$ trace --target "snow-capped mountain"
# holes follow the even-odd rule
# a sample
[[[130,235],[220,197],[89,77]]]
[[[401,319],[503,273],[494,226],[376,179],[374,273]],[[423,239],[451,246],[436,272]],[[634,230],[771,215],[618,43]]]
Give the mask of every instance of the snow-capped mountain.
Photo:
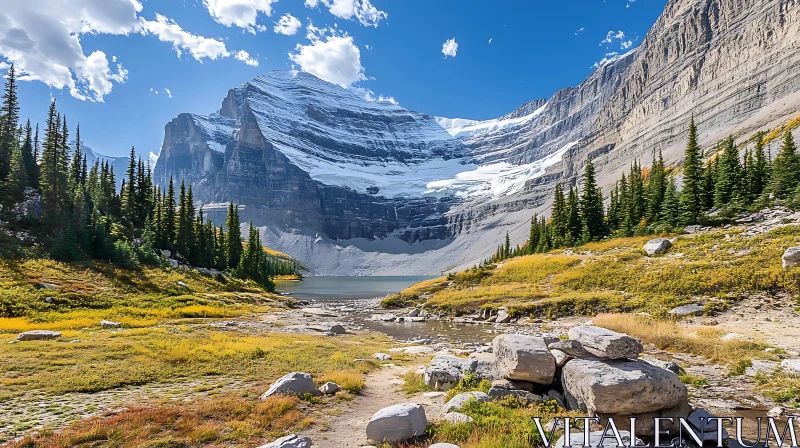
[[[207,115],[181,114],[169,123],[153,175],[162,184],[172,177],[194,183],[196,196],[216,222],[224,220],[224,202],[233,201],[243,205],[242,220],[253,220],[270,246],[296,256],[319,274],[419,274],[464,267],[490,254],[507,230],[515,242],[523,242],[532,213],[546,213],[555,182],[576,182],[588,157],[594,161],[601,186],[608,187],[635,159],[647,164],[655,150],[662,150],[668,163],[679,166],[687,123],[692,114],[701,130],[701,144],[710,147],[726,134],[743,135],[797,116],[800,105],[800,5],[792,0],[670,0],[661,16],[636,50],[604,61],[579,86],[562,89],[549,98],[532,101],[498,119],[479,121],[462,118],[437,118],[387,102],[369,101],[356,89],[346,89],[298,72],[270,72],[228,92],[219,111]]]

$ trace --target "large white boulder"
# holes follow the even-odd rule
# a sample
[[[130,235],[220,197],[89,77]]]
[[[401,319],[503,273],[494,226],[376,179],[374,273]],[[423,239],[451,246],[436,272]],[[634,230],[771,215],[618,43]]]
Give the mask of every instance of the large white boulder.
[[[396,443],[404,441],[424,434],[427,427],[427,420],[424,409],[421,405],[412,403],[406,404],[398,404],[379,410],[369,421],[366,428],[366,435],[368,440],[379,443],[383,442]]]
[[[609,433],[607,437],[603,439],[604,431],[595,431],[590,433],[590,440],[589,447],[596,448],[601,446],[604,448],[617,448],[618,443],[613,434]],[[568,447],[575,448],[583,448],[584,440],[584,435],[582,431],[579,433],[571,433]],[[631,439],[631,435],[629,431],[618,430],[624,446],[632,446]],[[555,444],[551,445],[554,448],[563,448],[566,435],[562,435]],[[642,441],[636,438],[635,445],[643,445]]]
[[[62,334],[58,332],[46,330],[31,330],[18,335],[17,340],[20,341],[48,340],[54,339],[60,337]]]
[[[575,359],[567,362],[562,371],[562,381],[568,405],[571,409],[584,411],[592,414],[597,413],[627,415],[643,414],[671,408],[687,401],[688,394],[686,388],[681,382],[677,375],[672,372],[641,361],[625,360],[601,360]]]
[[[449,400],[444,406],[443,412],[447,413],[460,410],[467,402],[473,399],[480,402],[486,402],[490,400],[490,398],[486,393],[480,392],[468,392],[466,393],[458,394]]]
[[[310,438],[306,437],[298,437],[295,433],[285,437],[280,438],[269,444],[263,445],[258,448],[308,448],[312,447],[312,442]]]
[[[554,378],[556,366],[555,360],[543,339],[519,334],[504,334],[496,337],[493,341],[493,352],[496,358],[498,375],[508,379],[528,381],[540,384],[551,384]]]
[[[447,355],[438,355],[432,359],[430,365],[425,371],[423,377],[424,382],[430,387],[437,390],[447,390],[458,382],[464,373],[470,372],[474,372],[477,362],[475,359],[465,359]]]
[[[322,395],[322,392],[317,388],[310,374],[299,372],[292,372],[278,379],[260,398],[263,400],[273,395],[279,394],[299,396],[309,394],[316,396]]]
[[[791,247],[786,249],[782,257],[782,265],[784,269],[786,269],[797,266],[800,266],[800,247]]]
[[[666,253],[672,246],[672,244],[669,239],[663,238],[655,238],[657,239],[652,239],[645,244],[644,249],[647,254],[651,256],[653,255]]]
[[[604,328],[593,326],[577,326],[569,330],[569,335],[570,339],[578,341],[585,350],[596,356],[617,359],[628,358],[633,359],[637,358],[642,351],[643,347],[640,341],[628,335],[612,331]]]

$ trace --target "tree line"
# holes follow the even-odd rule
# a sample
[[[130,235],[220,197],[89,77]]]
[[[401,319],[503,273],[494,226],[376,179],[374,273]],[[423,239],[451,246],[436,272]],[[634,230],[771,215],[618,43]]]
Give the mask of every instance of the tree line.
[[[154,184],[149,164],[136,155],[135,149],[131,148],[128,166],[118,193],[115,169],[107,160],[97,160],[89,167],[82,145],[79,125],[75,127],[74,149],[70,145],[69,127],[66,118],[57,110],[55,100],[51,102],[41,141],[38,123],[33,130],[29,119],[24,125],[20,124],[15,71],[12,64],[6,80],[0,114],[0,202],[5,220],[36,233],[49,256],[60,261],[71,261],[86,258],[111,261],[129,266],[164,263],[155,250],[169,251],[172,257],[196,267],[226,271],[238,277],[251,279],[267,287],[272,287],[271,278],[277,275],[298,275],[298,267],[293,261],[271,255],[264,250],[258,231],[251,221],[247,243],[243,246],[238,207],[230,202],[224,226],[216,227],[201,208],[196,209],[192,188],[182,181],[177,193],[171,177],[167,188]],[[27,202],[29,208],[41,208],[35,213],[14,214],[21,202]]]
[[[587,160],[580,188],[571,185],[566,195],[562,183],[556,183],[550,219],[536,215],[532,217],[528,239],[522,246],[511,247],[508,233],[493,256],[483,261],[480,265],[487,266],[516,256],[547,252],[553,249],[575,246],[609,237],[619,237],[670,232],[687,225],[712,223],[731,218],[744,211],[760,209],[775,204],[800,208],[800,159],[790,128],[785,129],[779,153],[773,159],[766,151],[766,132],[756,134],[754,149],[745,149],[743,155],[732,136],[718,143],[712,156],[707,161],[698,143],[696,126],[693,117],[689,125],[682,175],[682,187],[678,187],[676,179],[679,170],[666,165],[660,151],[655,154],[649,167],[642,167],[637,160],[632,163],[628,172],[615,182],[606,207],[595,177],[595,170],[591,160]]]

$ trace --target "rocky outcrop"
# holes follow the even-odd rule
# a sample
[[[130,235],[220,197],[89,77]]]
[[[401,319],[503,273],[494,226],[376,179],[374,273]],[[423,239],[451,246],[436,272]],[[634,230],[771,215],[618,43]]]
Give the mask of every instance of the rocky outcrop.
[[[19,334],[16,340],[19,341],[27,341],[46,340],[50,340],[55,339],[63,335],[59,332],[45,330],[32,330]]]
[[[594,326],[576,326],[569,330],[569,339],[579,342],[583,348],[593,355],[612,359],[637,358],[643,349],[641,342],[633,337],[603,328]]]
[[[800,247],[791,247],[786,250],[782,256],[782,265],[784,269],[788,269],[796,266],[800,266]]]
[[[666,253],[672,246],[671,240],[664,238],[657,238],[649,240],[644,246],[643,250],[644,249],[647,255],[651,256]]]

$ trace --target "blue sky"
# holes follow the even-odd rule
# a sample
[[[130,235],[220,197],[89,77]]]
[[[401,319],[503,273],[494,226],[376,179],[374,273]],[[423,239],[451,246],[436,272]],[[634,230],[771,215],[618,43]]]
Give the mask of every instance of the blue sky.
[[[42,123],[52,96],[72,127],[80,120],[83,141],[100,153],[124,156],[134,144],[140,153],[157,152],[163,137],[163,125],[182,112],[209,113],[217,110],[228,90],[269,70],[303,69],[338,84],[351,85],[376,97],[393,98],[405,107],[438,116],[483,119],[494,118],[509,112],[525,101],[547,97],[562,88],[579,84],[608,53],[623,53],[638,45],[666,5],[666,0],[475,1],[457,0],[27,0],[3,6],[0,15],[0,73],[13,61],[23,73],[20,89],[23,116]],[[284,28],[275,29],[283,17]]]

